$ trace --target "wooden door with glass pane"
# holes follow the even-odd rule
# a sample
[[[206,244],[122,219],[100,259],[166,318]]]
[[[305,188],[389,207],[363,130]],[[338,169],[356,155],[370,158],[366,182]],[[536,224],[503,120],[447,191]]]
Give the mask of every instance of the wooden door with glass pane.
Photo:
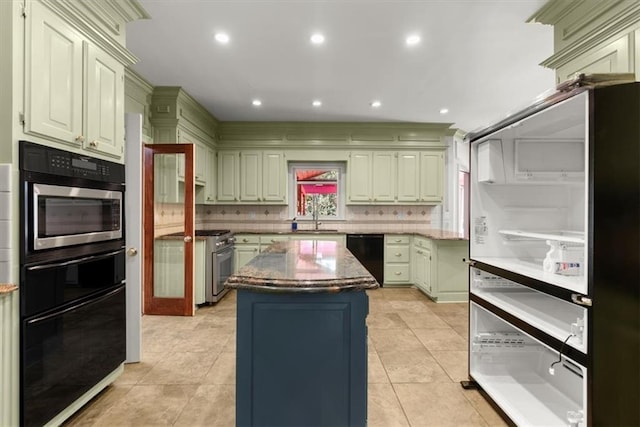
[[[143,314],[177,315],[194,316],[194,296],[193,292],[194,264],[194,144],[145,144],[144,149],[144,275]],[[178,175],[178,168],[184,166],[184,176]]]

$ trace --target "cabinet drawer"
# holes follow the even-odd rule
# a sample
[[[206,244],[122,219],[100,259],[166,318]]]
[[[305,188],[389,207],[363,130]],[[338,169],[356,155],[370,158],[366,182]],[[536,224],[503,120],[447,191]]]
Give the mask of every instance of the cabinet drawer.
[[[410,255],[409,246],[404,246],[389,245],[387,248],[385,262],[390,263],[408,263],[410,260]]]
[[[286,241],[290,240],[288,235],[263,235],[261,236],[260,237],[260,244],[263,245],[269,245],[278,242],[282,241]]]
[[[431,250],[432,248],[431,241],[428,239],[420,237],[414,237],[413,244],[416,247],[423,248]]]
[[[408,245],[410,241],[410,236],[408,235],[385,235],[385,243],[388,245]]]
[[[384,275],[384,283],[399,282],[408,282],[410,279],[410,268],[409,264],[385,264]]]
[[[238,244],[259,244],[260,242],[260,236],[258,235],[236,235],[235,238],[235,243]]]

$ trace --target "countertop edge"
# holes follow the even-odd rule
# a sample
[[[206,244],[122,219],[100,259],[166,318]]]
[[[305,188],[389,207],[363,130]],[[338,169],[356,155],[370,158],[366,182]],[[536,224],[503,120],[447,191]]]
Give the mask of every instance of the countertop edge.
[[[11,293],[19,289],[17,285],[9,284],[0,284],[0,295],[10,294]]]
[[[234,235],[316,235],[320,236],[325,235],[332,235],[365,234],[406,235],[416,235],[434,240],[451,241],[469,241],[469,239],[462,236],[439,236],[438,233],[455,233],[453,232],[436,229],[427,231],[360,231],[356,230],[352,231],[348,231],[302,230],[300,229],[296,231],[279,231],[257,230],[237,230],[233,231]]]

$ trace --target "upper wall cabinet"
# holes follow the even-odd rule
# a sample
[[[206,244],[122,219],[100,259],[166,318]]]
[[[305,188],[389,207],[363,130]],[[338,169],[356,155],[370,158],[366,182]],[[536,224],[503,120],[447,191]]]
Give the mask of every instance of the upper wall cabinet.
[[[443,195],[444,169],[444,153],[440,150],[432,151],[405,151],[401,152],[367,151],[351,152],[349,156],[348,172],[348,203],[355,204],[400,203],[404,204],[421,203],[441,203]]]
[[[552,25],[554,30],[554,54],[541,64],[556,70],[556,82],[561,83],[575,78],[576,74],[611,73],[635,73],[635,79],[640,81],[640,68],[638,59],[640,52],[639,36],[640,22],[640,2],[632,0],[612,1],[580,1],[550,0],[530,18],[529,22],[533,22]]]
[[[287,171],[284,153],[280,151],[266,151],[256,150],[228,151],[218,151],[218,201],[234,203],[287,204],[287,191],[286,183]]]
[[[444,184],[444,177],[445,161],[443,152],[420,152],[420,186],[419,201],[427,203],[441,203],[443,200]]]
[[[194,162],[195,199],[197,204],[211,204],[215,202],[216,186],[216,164],[213,153],[215,148],[215,134],[218,123],[209,112],[183,90],[179,87],[156,87],[153,92],[151,107],[151,123],[153,127],[153,137],[154,143],[182,143],[194,145]],[[184,161],[180,160],[177,164],[175,179],[182,182],[185,177]]]
[[[361,152],[351,152],[349,156],[348,179],[348,201],[354,203],[364,203],[393,202],[395,198],[396,166],[396,152],[377,152],[363,151]]]
[[[27,134],[117,160],[123,160],[124,130],[124,66],[133,64],[134,58],[120,44],[104,42],[105,38],[90,32],[85,28],[84,32],[71,23],[83,21],[82,7],[67,11],[63,3],[34,1],[28,3],[26,22],[25,93],[24,128]],[[100,29],[98,25],[91,29]]]

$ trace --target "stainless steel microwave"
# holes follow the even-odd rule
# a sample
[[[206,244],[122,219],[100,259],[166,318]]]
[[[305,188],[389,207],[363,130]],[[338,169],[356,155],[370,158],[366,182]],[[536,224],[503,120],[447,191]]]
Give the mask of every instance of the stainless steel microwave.
[[[32,222],[33,238],[33,250],[39,250],[69,246],[122,238],[122,232],[123,192],[90,188],[70,187],[35,183],[31,186],[32,190],[33,214]]]

